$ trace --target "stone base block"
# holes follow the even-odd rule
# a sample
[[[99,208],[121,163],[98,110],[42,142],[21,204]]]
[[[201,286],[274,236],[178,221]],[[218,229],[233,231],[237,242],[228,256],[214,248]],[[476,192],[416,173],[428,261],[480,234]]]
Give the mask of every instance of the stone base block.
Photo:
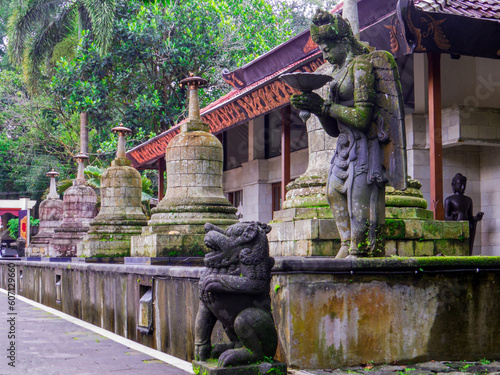
[[[209,252],[204,243],[204,234],[181,234],[177,233],[167,234],[162,234],[155,233],[151,234],[145,234],[131,237],[131,257],[164,257],[187,256],[204,256],[204,254]]]
[[[268,235],[271,256],[335,256],[340,248],[340,239],[334,219],[320,219],[314,218],[310,219],[276,222],[270,224],[273,228]],[[294,211],[296,215],[302,213],[297,211],[310,209],[290,209],[279,211]]]
[[[42,257],[49,256],[49,245],[48,243],[46,244],[30,244],[30,245],[26,250],[26,254],[29,256],[40,256]]]
[[[325,207],[313,207],[291,208],[273,212],[273,223],[292,221],[298,220],[313,219],[332,219],[333,215],[331,209],[327,206]]]
[[[60,231],[56,232],[53,238],[50,243],[49,248],[49,257],[71,257],[76,256],[79,251],[78,249],[82,246],[83,238],[87,231],[87,228],[80,228],[70,231]]]
[[[102,234],[100,235],[88,235],[84,237],[81,249],[77,255],[80,256],[90,257],[97,256],[130,256],[130,242],[131,234],[121,234],[123,235],[115,234]]]
[[[271,375],[287,375],[287,367],[285,363],[277,362],[270,363],[268,362],[262,362],[258,364],[254,364],[241,366],[219,367],[216,362],[207,362],[193,361],[193,369],[195,374],[200,375],[262,375],[266,374]]]
[[[399,219],[391,219],[387,218],[385,231],[386,239],[386,256],[395,255],[408,257],[419,256],[432,256],[440,254],[448,256],[464,256],[469,255],[469,231],[468,222],[460,221],[441,221],[431,220]]]
[[[386,207],[385,211],[386,215],[386,219],[396,218],[403,219],[433,220],[433,211],[425,209],[416,207]]]

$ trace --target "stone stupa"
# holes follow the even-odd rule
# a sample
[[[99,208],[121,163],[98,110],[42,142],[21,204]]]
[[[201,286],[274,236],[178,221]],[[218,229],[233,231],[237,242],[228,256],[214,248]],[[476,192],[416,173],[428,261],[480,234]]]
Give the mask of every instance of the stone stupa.
[[[180,82],[190,88],[189,115],[188,121],[181,125],[180,133],[171,140],[166,149],[167,192],[164,198],[154,210],[147,227],[143,228],[142,235],[132,237],[131,255],[155,257],[168,256],[200,256],[207,252],[204,242],[204,224],[208,222],[223,227],[228,226],[237,222],[236,209],[223,195],[222,185],[223,151],[221,142],[213,135],[208,132],[208,125],[201,121],[198,94],[198,87],[205,85],[207,81],[198,77],[189,77]]]
[[[38,234],[32,238],[26,251],[29,256],[49,256],[49,244],[54,234],[54,230],[60,226],[63,216],[63,202],[60,198],[56,188],[56,178],[60,174],[53,169],[45,175],[50,177],[50,189],[47,198],[40,203],[39,212],[39,217],[40,221]]]
[[[79,154],[74,157],[78,163],[78,171],[76,180],[73,181],[73,186],[66,190],[63,197],[64,210],[63,215],[63,219],[60,227],[55,229],[55,232],[49,246],[49,255],[52,257],[69,257],[77,255],[77,247],[81,245],[83,237],[89,229],[91,220],[95,215],[97,197],[95,191],[90,187],[86,185],[84,175],[85,161],[89,157],[84,154]]]
[[[142,210],[141,200],[142,190],[142,178],[139,172],[131,166],[131,161],[126,158],[125,151],[125,134],[132,132],[124,126],[112,128],[113,132],[118,132],[118,143],[116,159],[111,162],[111,166],[105,170],[101,177],[101,208],[99,214],[91,221],[89,231],[84,237],[82,247],[78,254],[88,257],[93,256],[130,256],[130,239],[132,235],[140,235],[143,226],[147,224],[148,219]]]

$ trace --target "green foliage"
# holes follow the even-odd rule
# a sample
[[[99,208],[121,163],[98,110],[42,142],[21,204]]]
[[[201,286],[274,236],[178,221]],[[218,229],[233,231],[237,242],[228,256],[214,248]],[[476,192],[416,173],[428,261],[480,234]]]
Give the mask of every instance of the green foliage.
[[[92,30],[92,34],[101,53],[105,53],[109,47],[115,15],[116,0],[86,0],[66,1],[62,0],[46,1],[19,1],[14,3],[9,19],[8,36],[9,40],[8,47],[8,53],[12,62],[21,65],[31,94],[38,92],[38,84],[45,74],[51,70],[50,61],[55,50],[60,43],[68,43],[68,37],[73,37],[84,30]]]
[[[4,198],[9,198],[9,192],[29,193],[33,199],[39,199],[46,188],[49,180],[44,174],[52,168],[56,169],[64,178],[69,173],[72,167],[67,153],[74,141],[71,140],[73,133],[77,138],[77,134],[70,123],[58,121],[55,116],[55,110],[51,106],[50,98],[45,95],[29,96],[20,74],[9,70],[0,70],[0,189]],[[17,198],[18,194],[12,197]]]
[[[85,168],[84,173],[87,178],[86,183],[90,186],[94,188],[99,189],[101,186],[101,178],[102,174],[105,170],[96,166],[90,165]]]
[[[8,221],[8,228],[10,237],[16,239],[18,238],[19,228],[19,220],[16,216],[16,218],[13,218]]]
[[[9,39],[0,38],[0,188],[5,199],[12,192],[30,194],[32,199],[41,199],[50,181],[44,174],[53,168],[61,174],[57,188],[60,194],[69,186],[76,173],[76,164],[72,158],[79,151],[80,111],[89,113],[89,141],[90,165],[106,169],[116,152],[116,137],[109,129],[121,123],[133,130],[134,138],[127,140],[127,148],[133,147],[157,135],[182,119],[186,111],[186,90],[179,85],[180,80],[192,73],[209,78],[210,86],[201,91],[202,105],[206,105],[229,90],[221,78],[222,68],[234,70],[291,37],[292,16],[286,7],[272,7],[264,0],[196,0],[151,2],[146,6],[139,0],[133,0],[17,1],[0,0],[0,36],[7,34],[6,19],[10,19]],[[9,41],[8,49],[13,62],[24,75],[9,69],[1,43]],[[153,196],[156,183],[155,172],[148,172],[154,181],[144,188],[143,201]],[[90,177],[90,183],[98,184],[96,177]]]
[[[186,101],[186,91],[178,83],[191,73],[209,78],[210,86],[201,93],[203,104],[208,104],[227,90],[221,79],[221,71],[225,68],[233,69],[246,63],[290,37],[289,16],[284,10],[277,16],[265,0],[235,0],[229,1],[201,0],[177,1],[167,4],[155,3],[145,8],[139,1],[118,1],[114,32],[113,47],[108,54],[102,56],[90,33],[84,35],[75,59],[60,59],[51,86],[65,111],[71,113],[86,112],[90,114],[95,128],[102,128],[107,133],[112,125],[121,122],[135,131],[141,126],[147,131],[160,132],[175,124],[184,113]]]
[[[9,220],[7,224],[9,232],[10,237],[17,239],[19,235],[19,220],[17,217]],[[39,226],[39,219],[34,219],[31,215],[30,218],[30,226],[33,227]]]

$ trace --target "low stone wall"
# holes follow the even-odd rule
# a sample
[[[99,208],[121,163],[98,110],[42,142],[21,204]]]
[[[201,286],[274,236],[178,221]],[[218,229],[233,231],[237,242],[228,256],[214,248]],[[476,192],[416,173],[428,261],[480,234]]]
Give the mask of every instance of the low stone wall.
[[[280,343],[278,358],[297,368],[333,368],[363,363],[410,362],[426,360],[472,360],[482,358],[500,358],[500,257],[436,257],[432,258],[401,258],[338,260],[327,258],[277,258],[271,288],[274,317],[278,328]],[[57,309],[128,338],[186,360],[193,359],[194,322],[198,306],[198,279],[202,268],[193,266],[110,264],[88,264],[81,262],[17,261],[16,265],[18,294]],[[153,290],[154,321],[152,335],[138,331],[139,299],[149,287]],[[7,289],[7,261],[0,261],[0,287]],[[222,338],[220,327],[214,335],[215,342]]]

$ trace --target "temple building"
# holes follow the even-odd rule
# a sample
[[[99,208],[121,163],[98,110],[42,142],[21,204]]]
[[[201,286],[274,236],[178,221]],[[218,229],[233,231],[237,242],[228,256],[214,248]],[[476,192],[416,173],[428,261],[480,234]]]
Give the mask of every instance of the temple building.
[[[478,223],[474,254],[500,255],[500,199],[500,192],[496,186],[500,180],[500,6],[493,0],[358,0],[360,38],[373,47],[394,53],[400,71],[405,103],[408,174],[422,183],[422,191],[436,219],[444,220],[443,203],[445,198],[453,193],[451,183],[453,177],[458,171],[468,178],[466,194],[474,201],[474,212],[484,211],[484,219]],[[313,72],[325,63],[321,53],[307,30],[244,66],[222,76],[234,89],[200,111],[202,119],[222,142],[224,149],[223,189],[226,196],[238,210],[238,218],[246,220],[272,221],[273,212],[280,210],[286,194],[285,186],[305,172],[308,167],[311,149],[329,149],[321,138],[308,136],[308,129],[288,101],[294,90],[279,80],[280,74],[299,71]],[[165,151],[167,144],[179,131],[182,123],[127,152],[127,156],[136,169],[158,169],[160,194],[164,191]],[[341,2],[332,12],[342,12]]]

